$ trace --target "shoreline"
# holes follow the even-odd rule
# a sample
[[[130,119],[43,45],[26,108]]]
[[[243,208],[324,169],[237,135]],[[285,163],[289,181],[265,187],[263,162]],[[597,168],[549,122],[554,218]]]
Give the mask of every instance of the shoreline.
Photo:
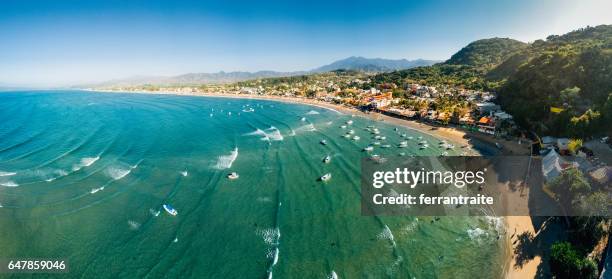
[[[467,146],[466,154],[471,155],[476,152],[477,147],[485,145],[490,149],[495,149],[494,143],[483,141],[465,131],[450,127],[439,127],[422,123],[417,121],[397,118],[380,113],[373,112],[371,113],[366,113],[355,108],[306,98],[265,95],[234,94],[226,93],[204,93],[182,92],[148,91],[129,91],[99,90],[87,89],[83,91],[89,92],[135,94],[144,94],[167,95],[181,96],[202,97],[214,97],[240,99],[263,100],[276,101],[295,104],[308,105],[326,109],[341,113],[363,117],[376,121],[381,121],[406,128],[438,138],[451,141],[462,146]]]
[[[96,93],[152,94],[161,95],[187,96],[194,97],[213,97],[239,99],[262,100],[275,101],[294,104],[308,105],[330,110],[342,114],[354,115],[368,118],[375,121],[382,121],[430,135],[438,138],[451,141],[462,146],[467,146],[469,153],[477,153],[476,149],[477,145],[486,145],[495,149],[495,144],[478,135],[452,127],[439,127],[422,123],[417,121],[397,118],[380,113],[366,113],[355,108],[304,98],[266,95],[256,95],[221,93],[166,92],[154,91],[126,91],[104,90],[85,90],[85,91]],[[513,242],[520,234],[527,232],[535,235],[535,230],[529,216],[503,216],[506,232],[506,250],[504,251],[505,265],[503,269],[503,278],[517,279],[520,278],[534,278],[541,262],[541,258],[537,257],[519,267],[516,266],[516,256],[514,253],[515,246]],[[514,154],[516,146],[509,151],[505,149],[501,151],[495,150],[502,155]]]

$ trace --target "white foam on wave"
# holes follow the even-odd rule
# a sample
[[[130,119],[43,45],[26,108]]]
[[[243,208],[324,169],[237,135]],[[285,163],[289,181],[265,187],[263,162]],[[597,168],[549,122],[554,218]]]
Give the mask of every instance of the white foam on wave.
[[[91,189],[90,192],[92,194],[94,194],[105,189],[105,188],[103,185],[102,187],[96,188]]]
[[[128,225],[131,230],[138,230],[140,228],[141,224],[137,222],[132,220],[128,220]]]
[[[387,225],[384,225],[383,231],[377,235],[377,238],[380,239],[385,239],[390,241],[395,248],[396,244],[396,243],[394,239],[394,235],[392,233],[390,229]]]
[[[16,183],[13,181],[10,180],[0,183],[0,186],[9,187],[17,187],[20,185]]]
[[[215,168],[220,170],[227,169],[231,168],[231,167],[233,163],[238,157],[238,149],[237,147],[228,155],[223,155],[218,157],[217,162],[215,166]]]
[[[261,136],[261,140],[270,141],[270,139],[267,134],[263,130],[259,129],[258,129],[255,131],[250,133],[244,134],[247,136]]]
[[[112,166],[106,169],[106,174],[112,178],[114,180],[119,180],[123,178],[129,174],[132,170],[138,167],[138,164],[137,164],[133,166],[125,166],[125,164],[121,164],[123,165],[116,166]]]
[[[268,252],[267,257],[271,259],[272,261],[272,267],[274,266],[278,263],[279,257],[279,251],[278,247],[276,247]]]
[[[49,177],[49,175],[45,175],[45,177],[48,177],[44,180],[47,182],[51,182],[61,177],[68,175],[68,172],[64,170],[59,169],[53,171]]]
[[[475,228],[473,229],[468,229],[467,231],[468,237],[472,240],[478,239],[484,237],[485,237],[489,234],[486,231],[480,228]]]
[[[8,172],[0,171],[0,177],[8,176],[12,176],[18,174],[15,172]]]
[[[301,132],[305,131],[308,132],[312,132],[317,130],[313,124],[311,124],[313,123],[302,126],[297,129],[296,128],[296,132]]]
[[[403,233],[408,234],[414,231],[418,226],[418,218],[415,219],[415,220],[409,223],[402,229]]]
[[[264,241],[267,245],[278,245],[280,237],[281,236],[279,228],[269,228],[267,229],[259,230],[258,229],[257,234],[261,236]]]
[[[306,115],[316,115],[320,114],[319,112],[314,110],[311,110],[307,112]]]
[[[244,134],[247,136],[260,136],[261,140],[268,141],[281,141],[284,139],[279,129],[273,126],[271,126],[271,127],[264,130],[258,129],[255,131],[250,133]]]
[[[85,167],[88,167],[95,163],[96,161],[100,159],[100,157],[98,156],[96,157],[85,157],[81,159],[79,163],[73,165],[72,169],[73,171],[77,171]]]
[[[151,209],[150,207],[149,212],[152,216],[157,217],[160,215],[161,211],[159,210],[154,210],[152,207]]]
[[[266,132],[267,137],[271,140],[274,141],[281,141],[284,139],[281,133],[280,134],[280,130],[273,126],[265,130],[270,132]]]

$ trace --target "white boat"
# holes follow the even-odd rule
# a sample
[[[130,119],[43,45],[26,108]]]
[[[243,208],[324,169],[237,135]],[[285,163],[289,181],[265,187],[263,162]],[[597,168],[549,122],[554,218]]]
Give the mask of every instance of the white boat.
[[[399,152],[399,156],[404,156],[407,154],[405,152],[401,152],[400,154]]]
[[[388,144],[385,144],[380,146],[383,148],[389,148],[392,146]]]
[[[345,129],[348,127],[346,125],[342,125],[341,127],[340,125],[340,128]]]
[[[327,141],[324,139],[320,141],[320,144],[325,145],[327,145]]]
[[[407,135],[405,134],[403,134],[400,136],[405,138]]]
[[[235,172],[233,172],[229,174],[228,173],[227,177],[232,180],[240,178],[239,177],[239,175]]]
[[[452,149],[454,149],[455,146],[451,144],[447,144],[445,147],[447,150]]]
[[[320,177],[321,182],[322,181],[326,181],[330,180],[332,176],[331,173],[328,173]]]
[[[421,142],[420,140],[419,145],[426,145],[428,142],[424,140],[422,141]]]
[[[249,107],[250,108],[243,109],[243,112],[254,112],[254,109]]]
[[[347,121],[346,122],[347,125],[352,125],[353,123],[353,121],[351,120],[349,120]]]
[[[330,277],[329,275],[329,279],[338,279],[338,276],[335,271],[332,271]]]
[[[368,146],[364,148],[363,151],[372,151],[373,150],[373,146]]]
[[[377,135],[373,138],[376,139],[381,139],[381,136]]]
[[[301,119],[302,122],[305,122],[306,120],[305,116],[304,118],[303,116]]]
[[[412,136],[408,136],[407,138],[408,140],[412,140],[414,138]]]
[[[178,211],[171,206],[167,204],[164,204],[163,207],[165,211],[169,214],[173,216],[176,216],[178,213]]]
[[[327,156],[323,159],[324,164],[325,163],[329,163],[331,161],[331,157],[329,155]]]
[[[361,138],[359,136],[355,136],[354,135],[353,140],[358,140]]]
[[[378,141],[374,142],[373,141],[373,145],[378,145],[382,144]]]
[[[420,149],[425,149],[429,147],[428,144],[424,144],[420,146]]]
[[[355,132],[355,131],[351,129],[351,131],[350,129],[348,133],[350,134],[354,134]]]
[[[381,135],[380,140],[386,140],[386,136],[382,136]]]
[[[348,133],[344,135],[345,138],[349,138],[352,136]]]

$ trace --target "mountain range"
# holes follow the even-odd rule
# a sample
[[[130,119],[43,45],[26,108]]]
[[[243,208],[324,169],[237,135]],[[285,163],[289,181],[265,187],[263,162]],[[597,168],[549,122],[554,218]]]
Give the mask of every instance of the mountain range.
[[[287,72],[267,71],[248,72],[242,71],[226,72],[222,71],[215,73],[191,73],[174,76],[138,76],[122,79],[111,80],[93,84],[79,85],[75,87],[102,87],[133,86],[149,84],[153,85],[196,84],[229,83],[254,79],[275,77],[292,76],[324,72],[339,70],[350,70],[377,73],[414,68],[415,67],[432,65],[442,61],[418,59],[414,60],[400,59],[395,60],[393,59],[371,58],[352,56],[311,70]]]

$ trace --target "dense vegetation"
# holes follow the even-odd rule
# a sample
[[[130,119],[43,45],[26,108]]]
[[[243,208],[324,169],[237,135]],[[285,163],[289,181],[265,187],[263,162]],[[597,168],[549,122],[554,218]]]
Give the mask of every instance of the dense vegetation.
[[[493,38],[489,39],[484,39],[475,41],[469,44],[453,55],[444,63],[451,65],[466,65],[480,67],[494,67],[506,60],[510,56],[527,47],[527,44],[519,41],[507,38]]]
[[[499,67],[510,68],[510,64],[520,64],[516,69],[508,71],[507,81],[499,90],[500,101],[503,107],[514,115],[520,124],[543,133],[561,136],[581,137],[609,134],[611,125],[605,125],[612,120],[612,26],[590,27],[572,32],[562,36],[549,36],[546,41],[536,41],[527,49],[511,58],[508,62],[502,63]],[[551,107],[563,109],[561,112],[551,113]],[[497,78],[502,77],[497,72]]]
[[[610,135],[612,131],[612,86],[612,25],[583,28],[560,36],[550,36],[545,40],[539,40],[527,45],[516,40],[496,38],[476,41],[462,49],[445,62],[431,66],[380,74],[373,77],[373,84],[394,83],[399,86],[413,82],[427,85],[438,86],[444,85],[479,90],[488,90],[498,92],[500,103],[503,109],[512,114],[521,126],[544,134],[584,138],[597,135]]]

